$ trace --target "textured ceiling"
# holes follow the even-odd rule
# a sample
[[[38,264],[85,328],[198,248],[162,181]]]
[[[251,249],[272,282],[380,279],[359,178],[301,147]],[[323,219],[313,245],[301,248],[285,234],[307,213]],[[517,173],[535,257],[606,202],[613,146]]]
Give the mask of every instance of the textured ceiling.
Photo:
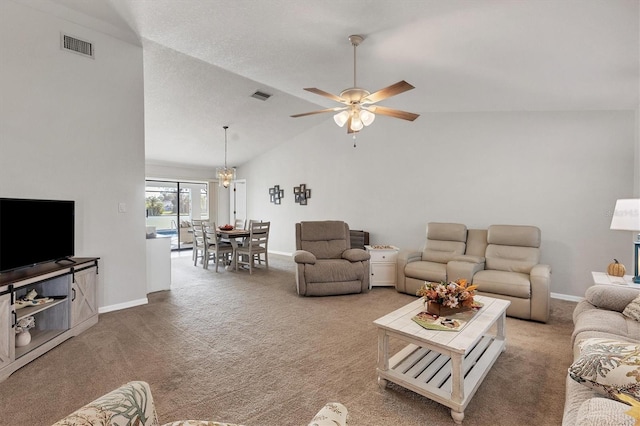
[[[224,161],[224,125],[230,125],[228,165],[238,165],[332,117],[328,114],[292,119],[289,115],[337,105],[331,101],[301,90],[313,86],[335,94],[353,84],[353,51],[347,36],[360,33],[367,38],[357,51],[357,84],[372,92],[404,79],[417,88],[379,104],[417,113],[436,111],[511,111],[635,109],[638,105],[639,57],[639,13],[637,0],[445,0],[319,0],[309,1],[287,0],[52,0],[57,4],[104,21],[138,39],[144,46],[146,154],[148,162],[218,166]],[[256,89],[275,95],[264,103],[249,97]]]

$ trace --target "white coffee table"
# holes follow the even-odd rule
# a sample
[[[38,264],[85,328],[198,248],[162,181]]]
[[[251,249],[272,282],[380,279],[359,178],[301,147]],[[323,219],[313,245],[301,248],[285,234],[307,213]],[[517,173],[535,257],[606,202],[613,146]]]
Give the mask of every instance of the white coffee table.
[[[485,305],[459,332],[427,330],[410,319],[425,308],[421,298],[374,321],[374,325],[378,326],[378,363],[377,370],[379,386],[384,389],[390,381],[451,408],[451,414],[456,424],[461,424],[464,417],[464,411],[484,378],[498,357],[506,348],[505,324],[506,310],[511,302],[488,297],[476,296],[476,300]],[[389,337],[397,338],[410,343],[391,358],[389,352]]]

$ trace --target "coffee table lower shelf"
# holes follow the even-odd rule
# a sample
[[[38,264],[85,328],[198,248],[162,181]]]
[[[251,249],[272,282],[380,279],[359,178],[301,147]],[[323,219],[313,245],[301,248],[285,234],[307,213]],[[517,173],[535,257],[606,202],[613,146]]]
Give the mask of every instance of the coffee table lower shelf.
[[[498,357],[505,350],[505,340],[491,335],[485,335],[463,358],[460,354],[438,352],[439,348],[431,348],[410,344],[389,359],[389,370],[377,369],[379,384],[382,388],[386,387],[388,380],[433,400],[452,409],[452,416],[457,423],[461,423],[464,416],[464,410],[484,378]],[[453,390],[454,376],[462,375],[458,397]],[[457,367],[456,363],[461,363],[459,373],[455,373]]]

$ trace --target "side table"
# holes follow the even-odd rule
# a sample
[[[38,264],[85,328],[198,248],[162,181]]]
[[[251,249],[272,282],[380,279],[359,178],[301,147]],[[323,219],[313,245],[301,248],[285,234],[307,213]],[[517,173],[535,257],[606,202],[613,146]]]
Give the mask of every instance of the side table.
[[[399,249],[398,247],[385,245],[365,245],[365,249],[370,255],[370,283],[369,287],[370,289],[374,286],[396,286],[397,256]]]
[[[592,272],[592,275],[594,284],[607,285],[619,285],[626,286],[634,288],[640,288],[640,284],[633,283],[633,276],[629,275],[626,275],[622,277],[611,276],[604,272]]]

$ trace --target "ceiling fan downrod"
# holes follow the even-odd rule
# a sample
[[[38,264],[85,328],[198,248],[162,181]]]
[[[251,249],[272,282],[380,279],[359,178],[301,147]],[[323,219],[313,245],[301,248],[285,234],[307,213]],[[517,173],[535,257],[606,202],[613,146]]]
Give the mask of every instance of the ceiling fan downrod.
[[[360,35],[351,35],[350,34],[349,39],[352,44],[353,48],[354,67],[353,76],[353,86],[354,88],[358,87],[356,83],[356,48],[361,44],[364,39],[364,37]]]

